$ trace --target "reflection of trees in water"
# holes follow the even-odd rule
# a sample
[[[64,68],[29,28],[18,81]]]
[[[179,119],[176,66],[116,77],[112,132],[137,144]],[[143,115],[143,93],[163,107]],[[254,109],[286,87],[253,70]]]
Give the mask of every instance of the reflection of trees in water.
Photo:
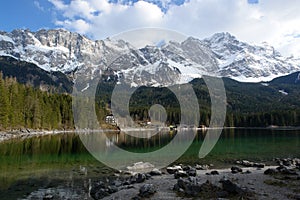
[[[22,140],[13,140],[5,142],[0,145],[0,154],[7,156],[16,156],[29,155],[33,156],[40,155],[52,155],[71,154],[75,154],[85,152],[87,152],[78,135],[69,133],[68,134],[50,135],[45,136],[33,137]]]
[[[150,152],[154,150],[159,149],[169,144],[177,134],[177,131],[160,132],[154,135],[151,131],[137,131],[135,132],[131,132],[127,134],[123,132],[117,133],[111,134],[113,133],[106,133],[106,135],[109,140],[110,141],[106,141],[106,147],[110,148],[113,144],[114,144],[121,148],[125,150],[132,151],[141,151]],[[179,139],[175,142],[173,141],[172,145],[179,145],[184,143],[188,141],[189,139],[188,134],[183,133],[178,135]],[[139,137],[135,137],[135,135],[137,136]],[[143,134],[142,136],[140,135]]]
[[[29,155],[33,156],[42,155],[52,155],[73,154],[86,153],[87,151],[82,141],[83,139],[88,144],[95,145],[95,149],[109,150],[113,145],[113,144],[125,149],[135,149],[139,150],[153,148],[158,149],[168,144],[174,138],[177,133],[176,131],[164,132],[160,132],[154,135],[152,131],[139,131],[137,132],[130,132],[130,135],[123,132],[115,133],[117,132],[101,133],[88,133],[79,135],[74,133],[52,135],[33,137],[22,140],[13,140],[4,142],[0,146],[0,155],[5,156],[16,156]],[[206,133],[201,132],[196,135],[196,140],[202,141]],[[186,141],[185,134],[180,134],[178,143]]]

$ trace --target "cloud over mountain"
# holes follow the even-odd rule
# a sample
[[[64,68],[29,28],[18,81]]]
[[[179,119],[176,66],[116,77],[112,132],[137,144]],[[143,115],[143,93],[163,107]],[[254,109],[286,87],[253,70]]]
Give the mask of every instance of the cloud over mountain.
[[[55,22],[57,26],[62,27],[91,36],[95,39],[102,39],[118,33],[132,29],[144,27],[153,27],[166,28],[178,31],[184,34],[202,38],[209,36],[216,32],[222,32],[226,31],[232,33],[241,39],[247,42],[267,42],[273,45],[285,55],[300,55],[300,26],[300,14],[298,10],[300,6],[300,2],[292,0],[282,1],[278,0],[268,1],[260,1],[255,3],[244,0],[226,0],[222,1],[214,0],[204,0],[174,1],[170,0],[144,1],[119,1],[97,0],[79,0],[66,2],[62,0],[47,0],[53,4],[57,18]]]

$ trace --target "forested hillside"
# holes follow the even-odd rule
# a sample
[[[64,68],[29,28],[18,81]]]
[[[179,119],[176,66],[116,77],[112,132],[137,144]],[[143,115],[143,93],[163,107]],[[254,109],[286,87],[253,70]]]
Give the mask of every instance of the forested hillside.
[[[272,125],[279,126],[300,126],[300,98],[298,77],[298,73],[286,76],[267,83],[241,83],[228,78],[223,79],[227,95],[227,114],[225,126],[232,127],[267,127]],[[0,130],[6,130],[23,128],[42,129],[74,129],[72,109],[72,98],[70,94],[54,93],[50,91],[42,91],[38,88],[18,83],[17,78],[4,77],[1,72],[0,77]],[[178,124],[180,121],[180,105],[174,94],[167,88],[143,87],[137,89],[130,99],[130,113],[133,119],[139,122],[145,122],[149,120],[148,111],[153,104],[160,104],[164,106],[167,112],[167,124]],[[110,114],[110,101],[111,95],[117,80],[108,78],[104,76],[102,80],[99,84],[96,96],[96,110],[100,124],[105,124],[105,116]],[[191,83],[198,98],[200,110],[200,120],[199,125],[203,125],[208,126],[210,119],[210,97],[205,83],[203,79],[194,79]]]
[[[295,79],[295,73],[288,76],[276,79],[268,83],[241,83],[228,78],[223,78],[224,83],[227,95],[227,113],[225,126],[232,127],[266,127],[274,125],[277,126],[300,126],[300,91],[299,93],[300,86]],[[168,124],[178,124],[180,121],[180,106],[174,94],[167,88],[139,87],[132,96],[130,102],[130,112],[133,119],[141,122],[149,120],[148,111],[153,104],[160,104],[164,106],[168,114],[167,121]],[[191,83],[198,98],[200,110],[200,125],[208,126],[210,119],[210,96],[206,85],[203,79],[194,79]],[[109,105],[111,93],[117,80],[104,76],[98,87],[97,105],[99,105],[100,109],[105,111]]]
[[[73,84],[70,78],[69,78],[64,74],[60,72],[48,72],[35,65],[35,64],[22,61],[6,56],[0,56],[0,70],[3,74],[3,77],[16,77],[17,82],[39,88],[44,91],[64,93],[71,93]]]
[[[67,94],[51,94],[48,92],[44,92],[38,89],[18,83],[16,78],[3,78],[3,75],[0,71],[0,130],[7,130],[24,128],[37,129],[45,129],[49,130],[56,129],[69,129],[73,128],[73,118],[72,111],[71,96]]]

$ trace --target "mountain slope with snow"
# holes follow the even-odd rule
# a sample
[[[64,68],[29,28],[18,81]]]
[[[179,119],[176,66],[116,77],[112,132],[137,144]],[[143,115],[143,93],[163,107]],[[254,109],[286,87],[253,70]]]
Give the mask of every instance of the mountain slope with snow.
[[[209,38],[202,40],[190,37],[181,43],[172,41],[167,43],[160,47],[154,46],[146,46],[140,49],[135,48],[127,42],[122,40],[114,41],[109,39],[93,41],[82,35],[64,30],[61,29],[57,30],[41,30],[36,32],[32,32],[28,30],[15,30],[10,33],[4,32],[0,32],[0,55],[10,56],[20,60],[32,63],[47,71],[60,71],[72,77],[74,74],[79,73],[89,78],[97,76],[105,71],[110,73],[121,81],[125,81],[133,86],[143,85],[162,86],[188,82],[203,75],[207,75],[229,77],[241,81],[248,81],[252,82],[267,81],[279,76],[291,73],[300,70],[300,60],[284,57],[272,47],[266,44],[260,46],[247,44],[238,40],[233,36],[228,33],[218,33]]]

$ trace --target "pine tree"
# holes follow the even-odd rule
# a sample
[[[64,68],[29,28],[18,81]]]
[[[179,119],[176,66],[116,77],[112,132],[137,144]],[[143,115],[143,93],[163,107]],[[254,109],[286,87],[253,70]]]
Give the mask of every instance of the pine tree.
[[[3,76],[1,72],[0,73],[0,129],[6,129],[8,125],[9,119],[9,103],[8,92],[5,83],[3,79]]]

